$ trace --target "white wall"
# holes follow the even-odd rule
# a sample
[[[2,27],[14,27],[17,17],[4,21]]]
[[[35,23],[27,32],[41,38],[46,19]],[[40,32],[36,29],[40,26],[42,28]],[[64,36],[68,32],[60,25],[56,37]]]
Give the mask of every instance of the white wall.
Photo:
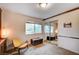
[[[32,38],[41,37],[43,37],[43,33],[39,34],[31,35],[25,35],[25,23],[29,21],[31,22],[40,23],[38,24],[43,24],[43,21],[40,19],[27,16],[17,13],[13,12],[8,10],[2,9],[2,28],[5,28],[9,30],[10,32],[10,33],[8,37],[9,38],[11,38],[15,37],[19,38],[23,40],[28,40]]]
[[[53,20],[54,22],[54,20],[58,20],[58,35],[66,36],[73,37],[78,37],[79,38],[79,10],[78,10],[68,13],[55,17],[45,21],[48,22],[49,22]],[[74,52],[79,53],[79,39],[65,38],[67,37],[58,37],[58,46],[69,50]],[[63,24],[66,23],[67,23],[70,22],[72,23],[72,27],[70,28],[64,28]]]
[[[65,14],[59,17],[59,19],[60,19],[58,23],[59,26],[58,30],[59,28],[59,35],[67,36],[72,37],[78,37],[79,38],[79,10],[77,10],[72,12],[71,12],[67,14]],[[79,43],[79,39],[65,38],[67,37],[59,37],[59,46],[74,52],[79,53],[79,45],[78,47]],[[64,28],[63,24],[68,22],[71,22],[72,23],[72,27],[70,28]]]

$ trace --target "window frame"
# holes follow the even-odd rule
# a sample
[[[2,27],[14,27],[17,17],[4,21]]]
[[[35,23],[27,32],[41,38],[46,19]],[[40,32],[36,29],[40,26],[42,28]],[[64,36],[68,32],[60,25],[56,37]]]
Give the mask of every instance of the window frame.
[[[25,25],[25,34],[28,35],[38,34],[42,33],[42,25],[38,23],[32,23],[26,22]],[[34,24],[34,30],[33,28],[34,33],[32,34],[27,34],[26,28],[27,28],[26,24],[28,23],[29,24]],[[35,24],[41,25],[41,32],[39,33],[40,32],[37,33],[35,32],[36,28],[35,29]]]

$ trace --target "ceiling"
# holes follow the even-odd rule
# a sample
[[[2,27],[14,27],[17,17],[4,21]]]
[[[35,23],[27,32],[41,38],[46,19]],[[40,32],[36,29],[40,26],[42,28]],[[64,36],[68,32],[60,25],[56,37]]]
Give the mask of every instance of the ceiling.
[[[64,11],[66,11],[73,8],[78,7],[79,7],[79,3],[49,3],[47,7],[45,8],[39,8],[41,7],[37,4],[39,3],[0,3],[0,7],[2,7],[9,10],[19,13],[30,16],[39,18],[44,19],[49,17],[55,15]]]

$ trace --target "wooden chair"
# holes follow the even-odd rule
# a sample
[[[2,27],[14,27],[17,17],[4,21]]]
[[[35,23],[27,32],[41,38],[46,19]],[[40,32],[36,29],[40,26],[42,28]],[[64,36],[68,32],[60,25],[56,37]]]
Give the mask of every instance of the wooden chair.
[[[28,42],[26,42],[28,41],[24,42],[21,40],[16,38],[12,40],[12,43],[14,47],[14,49],[17,49],[18,53],[19,54],[20,54],[22,49],[27,48],[28,48]]]

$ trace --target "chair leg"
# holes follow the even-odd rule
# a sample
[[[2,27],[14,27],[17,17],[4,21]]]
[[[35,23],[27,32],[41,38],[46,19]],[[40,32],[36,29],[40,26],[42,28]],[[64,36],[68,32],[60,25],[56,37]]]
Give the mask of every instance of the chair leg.
[[[20,56],[20,49],[18,49],[18,53]]]
[[[29,48],[29,45],[27,45],[27,48]]]

